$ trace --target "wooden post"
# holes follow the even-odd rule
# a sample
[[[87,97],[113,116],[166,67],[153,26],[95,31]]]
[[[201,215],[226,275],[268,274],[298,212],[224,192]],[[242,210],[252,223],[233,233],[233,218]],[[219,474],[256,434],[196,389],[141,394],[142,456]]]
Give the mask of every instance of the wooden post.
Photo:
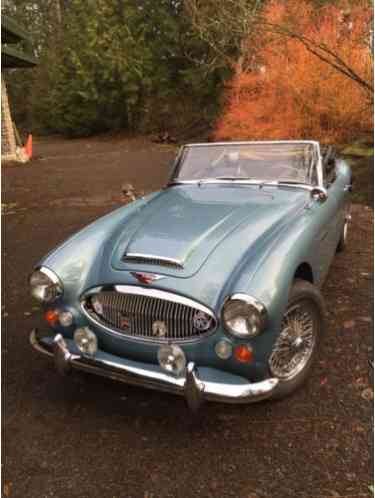
[[[16,151],[16,142],[13,124],[10,109],[7,91],[5,82],[2,76],[1,83],[1,113],[2,117],[1,122],[1,134],[2,156],[2,160],[17,160]]]

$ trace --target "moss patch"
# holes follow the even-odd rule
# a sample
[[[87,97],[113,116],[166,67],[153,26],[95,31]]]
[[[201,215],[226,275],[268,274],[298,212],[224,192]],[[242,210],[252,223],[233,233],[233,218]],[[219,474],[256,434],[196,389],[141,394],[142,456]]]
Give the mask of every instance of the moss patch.
[[[358,157],[372,157],[374,154],[374,150],[373,146],[367,146],[364,144],[350,144],[352,145],[344,146],[344,147],[341,151],[342,155]]]

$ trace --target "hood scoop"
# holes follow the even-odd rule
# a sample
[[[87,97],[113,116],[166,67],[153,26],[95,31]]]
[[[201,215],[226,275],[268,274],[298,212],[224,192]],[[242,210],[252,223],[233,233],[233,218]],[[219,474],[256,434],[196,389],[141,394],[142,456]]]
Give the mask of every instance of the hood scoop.
[[[184,267],[183,262],[175,259],[151,255],[147,254],[129,253],[125,253],[123,257],[122,256],[122,261],[129,264],[152,265],[166,267],[176,269],[183,269]]]

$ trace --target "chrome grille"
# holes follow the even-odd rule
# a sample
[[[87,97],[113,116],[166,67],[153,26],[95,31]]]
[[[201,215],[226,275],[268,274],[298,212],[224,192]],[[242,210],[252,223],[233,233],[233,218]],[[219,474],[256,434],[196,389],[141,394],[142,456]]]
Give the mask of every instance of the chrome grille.
[[[114,331],[127,336],[151,340],[159,342],[167,342],[173,340],[174,342],[194,340],[211,333],[217,325],[214,315],[208,309],[202,310],[202,306],[184,297],[183,302],[178,302],[178,295],[176,301],[152,295],[144,295],[138,292],[133,294],[129,291],[125,293],[114,290],[103,290],[90,296],[83,304],[85,310],[91,318],[99,322]],[[197,328],[197,320],[198,316],[207,318],[207,329]],[[158,292],[162,296],[173,296],[169,293]],[[162,322],[157,324],[155,329],[155,322]]]

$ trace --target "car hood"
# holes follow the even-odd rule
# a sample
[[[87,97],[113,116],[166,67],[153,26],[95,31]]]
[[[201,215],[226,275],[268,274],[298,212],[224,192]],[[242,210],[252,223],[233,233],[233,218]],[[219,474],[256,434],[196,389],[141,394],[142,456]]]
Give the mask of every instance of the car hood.
[[[302,206],[307,198],[305,192],[271,188],[267,190],[251,186],[209,185],[184,185],[167,189],[149,201],[116,232],[116,240],[110,241],[114,249],[111,259],[111,265],[116,270],[144,271],[168,275],[178,278],[187,278],[198,272],[207,259],[214,253],[226,266],[232,259],[235,264],[244,256],[244,252],[254,251],[285,224],[290,222],[297,213],[296,206]],[[235,245],[228,251],[228,242],[232,237]],[[168,260],[178,263],[173,265]]]

